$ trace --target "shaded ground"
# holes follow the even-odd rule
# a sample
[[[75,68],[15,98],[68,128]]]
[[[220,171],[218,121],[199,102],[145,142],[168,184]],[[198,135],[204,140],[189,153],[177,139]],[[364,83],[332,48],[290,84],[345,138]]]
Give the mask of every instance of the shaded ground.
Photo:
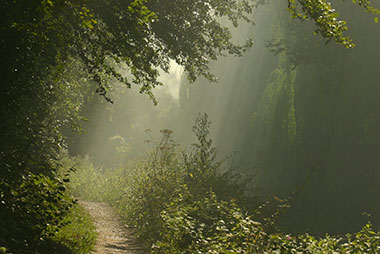
[[[122,222],[120,218],[113,210],[110,206],[104,203],[95,202],[89,201],[78,201],[90,214],[94,222],[98,236],[96,245],[93,254],[117,254],[121,253],[130,254],[140,254],[144,253],[142,250],[141,245],[138,244],[132,234]]]

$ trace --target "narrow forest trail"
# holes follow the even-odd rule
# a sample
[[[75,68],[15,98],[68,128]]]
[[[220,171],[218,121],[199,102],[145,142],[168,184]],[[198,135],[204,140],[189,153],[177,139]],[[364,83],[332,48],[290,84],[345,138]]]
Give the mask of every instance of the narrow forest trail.
[[[107,204],[98,202],[86,201],[79,201],[80,204],[88,211],[92,218],[98,234],[96,245],[94,250],[91,254],[117,254],[121,253],[130,254],[140,254],[144,253],[141,246],[137,243],[135,238],[122,222],[120,216],[115,213],[111,207]]]

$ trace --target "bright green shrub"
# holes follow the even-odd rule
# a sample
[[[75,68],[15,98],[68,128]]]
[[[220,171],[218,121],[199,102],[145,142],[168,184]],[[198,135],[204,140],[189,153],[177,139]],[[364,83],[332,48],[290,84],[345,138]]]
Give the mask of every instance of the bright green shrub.
[[[207,197],[191,203],[182,198],[178,198],[165,210],[161,212],[164,223],[160,240],[155,243],[152,247],[152,253],[158,254],[173,253],[205,253],[209,254],[230,253],[245,253],[302,254],[334,254],[369,253],[373,254],[380,253],[380,234],[373,231],[371,223],[366,224],[360,231],[352,236],[348,235],[344,237],[327,235],[323,238],[317,239],[311,235],[305,234],[294,236],[283,233],[266,233],[262,224],[253,220],[242,212],[234,203],[222,201],[218,201],[214,193],[210,192]]]
[[[361,231],[351,236],[328,236],[319,239],[307,234],[295,236],[280,232],[277,220],[288,207],[289,200],[284,199],[273,202],[264,202],[259,206],[260,199],[245,196],[245,184],[251,182],[252,178],[246,177],[242,180],[242,176],[223,169],[223,162],[216,161],[216,151],[212,146],[212,142],[208,137],[209,122],[206,115],[200,115],[193,129],[198,141],[189,153],[181,151],[171,138],[171,130],[163,130],[163,140],[153,148],[145,160],[136,161],[115,169],[97,169],[85,158],[82,166],[77,167],[77,179],[73,188],[77,193],[87,195],[96,193],[96,198],[109,202],[134,230],[137,236],[151,252],[156,254],[197,253],[219,254],[251,253],[295,254],[334,253],[380,253],[380,234],[374,232],[370,223],[366,224]],[[79,164],[81,159],[77,158]]]
[[[200,199],[192,202],[182,198],[178,198],[165,210],[161,212],[164,223],[163,229],[160,240],[155,243],[152,248],[152,253],[250,253],[258,246],[251,244],[262,240],[265,235],[260,223],[253,221],[250,217],[245,215],[233,202],[219,201],[214,192],[208,192]]]
[[[189,205],[190,207],[204,198],[209,198],[208,193],[216,193],[226,200],[231,196],[241,196],[241,191],[244,186],[232,185],[235,183],[227,180],[232,178],[225,174],[221,174],[220,171],[222,163],[216,160],[216,150],[212,146],[212,141],[208,138],[210,122],[208,120],[206,115],[200,115],[197,120],[193,130],[198,140],[198,142],[192,146],[191,152],[187,153],[179,151],[178,145],[171,139],[171,130],[162,130],[163,136],[161,141],[151,152],[147,160],[138,162],[124,169],[124,178],[129,179],[124,182],[125,186],[120,186],[118,193],[123,193],[117,199],[111,200],[107,199],[116,206],[118,211],[126,220],[129,226],[135,227],[137,237],[141,240],[149,247],[154,243],[161,238],[160,234],[164,229],[166,221],[161,215],[161,212],[176,204],[174,200],[181,196],[185,205]],[[120,174],[116,177],[120,178]]]
[[[70,189],[72,193],[86,199],[99,200],[104,200],[110,203],[125,220],[129,226],[135,229],[136,236],[149,248],[154,243],[161,238],[160,234],[164,229],[165,221],[160,213],[173,205],[178,197],[182,197],[187,205],[193,205],[204,198],[209,198],[208,193],[215,193],[220,199],[225,200],[235,197],[241,197],[244,186],[241,182],[237,183],[231,180],[234,176],[228,173],[221,174],[221,162],[216,161],[216,150],[212,146],[212,141],[208,137],[209,133],[208,129],[210,124],[206,115],[199,115],[193,130],[198,140],[189,153],[183,152],[171,137],[172,131],[168,130],[162,130],[163,136],[161,142],[153,142],[154,146],[146,159],[136,161],[115,169],[96,169],[88,158],[72,158],[66,157],[64,164],[77,169],[70,184]]]
[[[137,237],[143,240],[149,246],[158,239],[162,224],[160,213],[174,197],[183,192],[185,188],[183,181],[183,172],[179,162],[179,155],[176,149],[176,145],[170,137],[169,129],[165,132],[167,142],[162,143],[151,152],[148,160],[138,162],[124,171],[126,179],[128,179],[122,187],[123,193],[119,200],[112,200],[117,207],[118,212],[126,219],[128,225],[135,228]]]
[[[285,199],[278,203],[266,202],[250,211],[243,212],[236,203],[243,207],[254,207],[247,202],[258,204],[258,200],[246,198],[244,194],[245,183],[249,183],[250,179],[243,181],[229,172],[221,174],[222,162],[216,162],[216,151],[212,146],[212,142],[208,137],[209,122],[206,115],[200,115],[193,130],[198,140],[191,152],[182,154],[182,160],[177,160],[164,170],[159,170],[154,166],[148,164],[131,173],[130,177],[136,179],[128,188],[124,201],[124,205],[131,208],[123,211],[133,224],[141,239],[149,245],[156,239],[151,249],[152,253],[216,253],[282,253],[287,254],[300,253],[379,253],[379,234],[372,231],[371,225],[367,224],[359,233],[355,234],[354,241],[349,238],[326,236],[325,238],[317,239],[307,234],[292,236],[278,231],[277,220],[289,205],[289,200]],[[167,177],[174,172],[180,173],[174,178]],[[248,212],[254,216],[256,220],[246,214]],[[169,154],[174,154],[176,150],[170,150]],[[231,198],[238,202],[231,202]],[[155,154],[153,158],[160,157]],[[146,238],[148,232],[150,238]],[[163,185],[162,179],[166,181]]]
[[[73,254],[84,254],[89,253],[94,247],[97,235],[95,231],[95,227],[93,224],[89,214],[79,205],[75,205],[70,211],[70,213],[65,217],[64,222],[64,226],[57,232],[51,237],[51,240],[65,248],[58,249],[57,253],[63,254],[64,253],[62,249],[66,249],[68,253]]]
[[[60,158],[59,162],[62,167],[61,168],[60,174],[64,175],[67,169],[71,169],[70,181],[68,185],[68,192],[72,195],[76,197],[80,197],[84,199],[89,200],[100,201],[102,195],[103,187],[105,184],[103,180],[105,179],[100,169],[96,169],[91,160],[90,156],[80,157],[70,157],[67,151],[61,151]]]
[[[58,230],[62,225],[62,220],[67,214],[72,204],[72,199],[65,194],[65,185],[60,179],[40,174],[34,174],[29,172],[23,175],[23,179],[16,184],[8,185],[0,180],[1,184],[10,190],[6,191],[0,193],[1,198],[0,213],[2,217],[0,221],[0,245],[15,253],[34,253],[34,250],[52,235],[52,228]]]

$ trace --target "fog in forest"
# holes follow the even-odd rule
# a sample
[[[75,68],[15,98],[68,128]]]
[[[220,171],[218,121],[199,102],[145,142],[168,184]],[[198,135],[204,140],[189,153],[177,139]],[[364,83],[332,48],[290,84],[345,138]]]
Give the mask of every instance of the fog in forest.
[[[244,41],[249,37],[254,38],[254,47],[240,58],[228,56],[212,63],[211,70],[218,78],[218,83],[211,83],[204,78],[198,78],[195,83],[190,84],[182,68],[172,62],[170,72],[160,75],[165,86],[152,90],[158,101],[156,107],[148,96],[139,94],[138,88],[127,89],[122,84],[114,84],[114,91],[109,94],[115,104],[106,103],[103,98],[95,96],[82,112],[90,120],[83,124],[84,134],[69,134],[69,150],[72,155],[90,155],[97,165],[113,166],[146,153],[150,147],[146,140],[161,140],[160,130],[167,129],[172,130],[174,139],[181,145],[188,145],[195,141],[191,129],[198,113],[207,113],[211,122],[211,136],[221,158],[231,155],[241,171],[251,171],[256,173],[254,184],[261,188],[265,196],[282,198],[293,197],[289,209],[284,216],[284,227],[291,232],[311,232],[315,234],[352,232],[360,229],[367,219],[362,212],[372,213],[371,219],[375,225],[380,226],[379,180],[380,146],[380,90],[379,81],[380,37],[377,26],[371,17],[354,6],[341,6],[349,26],[349,33],[355,40],[357,47],[348,50],[332,42],[325,45],[326,39],[313,35],[314,25],[309,22],[290,19],[284,3],[274,1],[256,8],[253,14],[255,25],[243,24],[233,31],[236,42]]]

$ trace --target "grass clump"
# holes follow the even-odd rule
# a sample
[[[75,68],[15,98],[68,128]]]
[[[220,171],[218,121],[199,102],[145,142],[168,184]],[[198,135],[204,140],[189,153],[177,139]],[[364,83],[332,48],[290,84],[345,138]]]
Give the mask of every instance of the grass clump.
[[[74,205],[69,214],[64,221],[64,225],[52,238],[52,240],[60,245],[65,249],[65,253],[76,254],[83,254],[90,253],[93,249],[96,240],[97,234],[94,226],[89,214],[87,212],[83,207],[79,205]]]

